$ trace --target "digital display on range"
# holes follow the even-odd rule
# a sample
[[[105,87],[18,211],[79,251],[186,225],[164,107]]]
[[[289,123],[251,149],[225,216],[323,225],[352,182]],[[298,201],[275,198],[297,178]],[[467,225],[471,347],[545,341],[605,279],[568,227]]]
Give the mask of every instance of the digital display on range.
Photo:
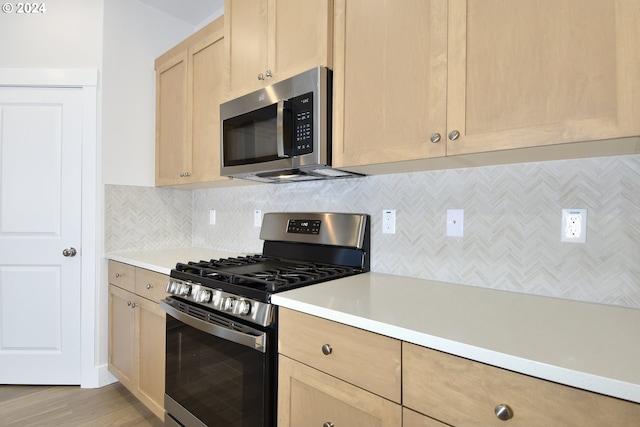
[[[297,220],[290,219],[288,222],[287,233],[304,234],[311,234],[318,235],[320,231],[321,220],[303,220],[295,219]]]

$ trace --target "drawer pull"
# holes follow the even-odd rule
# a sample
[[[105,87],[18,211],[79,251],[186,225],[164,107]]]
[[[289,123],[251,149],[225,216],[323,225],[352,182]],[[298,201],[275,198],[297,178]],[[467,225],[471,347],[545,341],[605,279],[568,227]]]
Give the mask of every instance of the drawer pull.
[[[334,423],[332,422],[325,422],[323,425],[323,427],[334,427]]]
[[[147,282],[146,289],[149,290],[154,286],[152,284],[148,283]]]
[[[504,404],[499,404],[494,408],[494,412],[497,418],[501,420],[506,421],[512,418],[514,414],[512,410],[508,405]]]
[[[324,355],[329,355],[332,353],[332,349],[331,345],[327,344],[324,344],[322,347],[322,351]],[[326,426],[326,423],[325,424]]]

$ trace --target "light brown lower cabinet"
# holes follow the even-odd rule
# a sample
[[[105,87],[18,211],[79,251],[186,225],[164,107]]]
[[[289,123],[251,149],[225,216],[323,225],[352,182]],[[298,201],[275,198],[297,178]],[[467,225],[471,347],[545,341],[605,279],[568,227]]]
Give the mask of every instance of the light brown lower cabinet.
[[[280,354],[279,360],[278,421],[278,427],[315,426],[383,427],[400,427],[402,423],[402,409],[400,405],[395,403],[315,369]]]
[[[601,427],[605,426],[640,427],[640,404],[570,387],[491,366],[281,307],[279,315],[278,427],[331,426],[478,427],[556,427]],[[401,381],[395,376],[401,373]]]
[[[109,261],[109,277],[121,279],[127,275],[135,275],[133,279],[125,283],[125,289],[110,283],[109,290],[109,370],[115,377],[159,418],[164,420],[165,314],[159,307],[159,295],[164,295],[164,285],[168,277],[151,271]]]

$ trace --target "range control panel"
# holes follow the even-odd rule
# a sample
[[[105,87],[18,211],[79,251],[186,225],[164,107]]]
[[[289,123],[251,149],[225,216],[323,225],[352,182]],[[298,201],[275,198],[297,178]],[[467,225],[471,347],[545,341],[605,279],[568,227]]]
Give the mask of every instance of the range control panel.
[[[288,222],[287,233],[304,234],[311,234],[318,235],[320,232],[321,220],[294,220],[290,219]]]
[[[293,137],[294,151],[296,155],[307,154],[313,152],[313,92],[296,97],[290,100],[294,116],[294,133]]]

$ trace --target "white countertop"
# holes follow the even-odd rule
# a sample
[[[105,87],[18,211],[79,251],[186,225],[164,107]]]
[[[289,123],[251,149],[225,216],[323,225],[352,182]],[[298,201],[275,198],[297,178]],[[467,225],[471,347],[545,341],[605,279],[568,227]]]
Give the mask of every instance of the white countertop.
[[[272,303],[285,307],[499,367],[568,385],[640,403],[640,310],[544,297],[375,273],[358,275],[272,295]]]
[[[192,248],[178,248],[174,249],[151,250],[137,251],[122,251],[110,252],[104,255],[108,259],[125,263],[164,274],[169,275],[171,269],[175,268],[176,264],[179,262],[187,263],[188,261],[217,259],[245,255],[236,253],[219,251],[210,249]]]

